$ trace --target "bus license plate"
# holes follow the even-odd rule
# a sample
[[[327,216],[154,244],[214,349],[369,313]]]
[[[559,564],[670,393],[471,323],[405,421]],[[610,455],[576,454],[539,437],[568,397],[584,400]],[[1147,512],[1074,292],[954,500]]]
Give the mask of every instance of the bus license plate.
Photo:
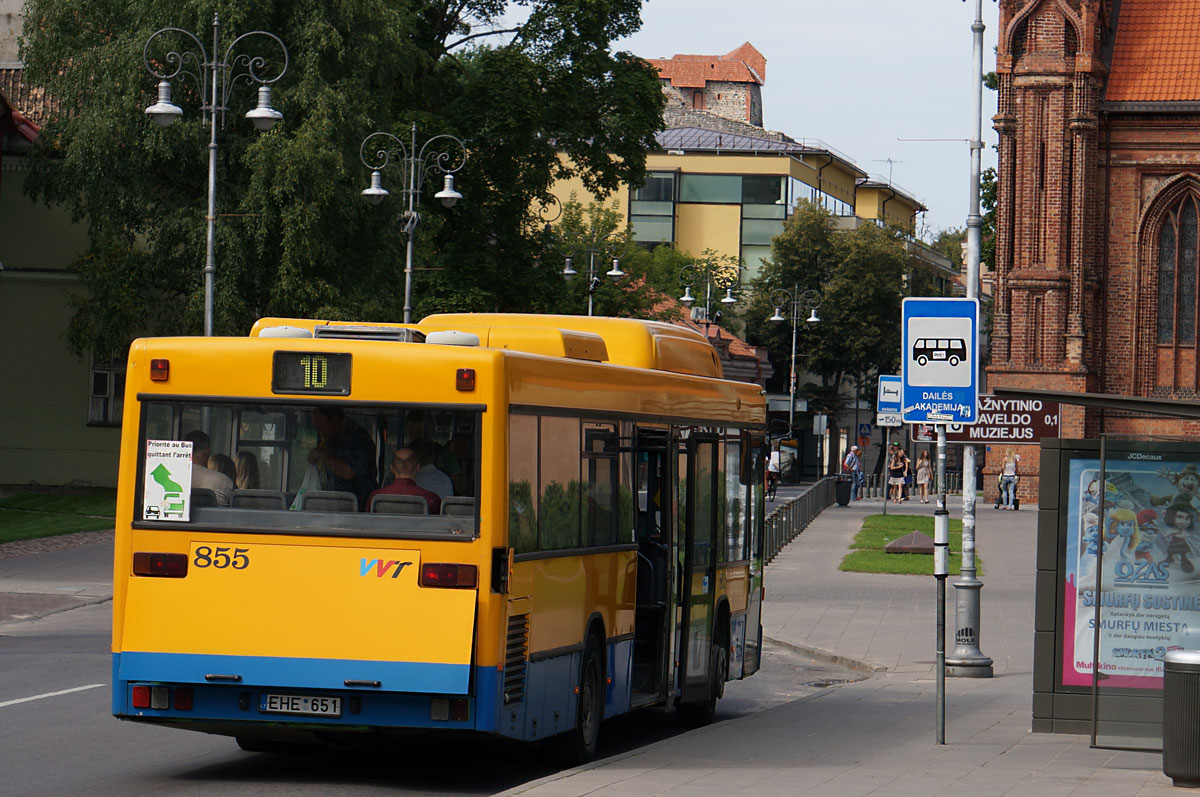
[[[261,694],[259,710],[264,713],[273,713],[341,717],[341,697],[325,697],[298,695],[268,694]]]

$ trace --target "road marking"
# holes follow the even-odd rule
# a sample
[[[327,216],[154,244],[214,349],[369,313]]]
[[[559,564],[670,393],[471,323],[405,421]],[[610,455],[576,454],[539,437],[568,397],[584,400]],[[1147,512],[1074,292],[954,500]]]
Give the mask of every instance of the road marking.
[[[105,684],[92,684],[73,688],[8,701],[0,702],[0,708],[41,699],[102,687]]]

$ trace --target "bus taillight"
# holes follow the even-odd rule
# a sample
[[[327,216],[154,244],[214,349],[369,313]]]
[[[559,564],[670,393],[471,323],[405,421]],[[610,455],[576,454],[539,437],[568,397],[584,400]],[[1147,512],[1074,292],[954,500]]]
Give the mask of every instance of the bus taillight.
[[[133,558],[133,574],[139,576],[181,578],[187,576],[188,562],[187,554],[172,553],[135,552]]]
[[[427,563],[422,565],[420,583],[421,587],[464,588],[475,588],[477,584],[477,568],[473,565],[469,565],[445,563]]]
[[[151,381],[167,381],[169,377],[169,360],[165,359],[155,358],[150,360],[150,377]]]

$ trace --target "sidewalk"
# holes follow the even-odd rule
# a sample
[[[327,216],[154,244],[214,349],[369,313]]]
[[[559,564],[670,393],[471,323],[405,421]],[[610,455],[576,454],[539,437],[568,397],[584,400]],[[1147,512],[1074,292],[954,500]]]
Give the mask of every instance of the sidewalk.
[[[538,797],[688,795],[779,795],[1080,794],[1122,797],[1175,793],[1157,754],[1089,750],[1087,737],[1030,733],[1032,679],[1036,506],[1010,513],[977,503],[978,550],[984,562],[980,649],[995,662],[992,679],[946,679],[946,745],[935,745],[935,582],[933,578],[844,573],[836,568],[865,515],[883,511],[878,498],[826,510],[767,567],[763,625],[767,639],[813,648],[887,669],[866,681],[830,688],[815,695],[761,713],[723,722],[513,789],[505,794]],[[934,504],[888,505],[888,514],[932,514]],[[953,648],[954,588],[947,586],[947,653]],[[950,516],[962,517],[959,502],[953,501]]]

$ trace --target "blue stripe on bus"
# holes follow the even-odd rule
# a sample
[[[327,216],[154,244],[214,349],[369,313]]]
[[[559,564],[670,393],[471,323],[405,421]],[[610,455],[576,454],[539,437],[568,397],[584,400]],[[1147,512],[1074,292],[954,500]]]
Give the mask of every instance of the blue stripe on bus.
[[[223,728],[221,732],[228,733],[230,727],[251,727],[264,725],[297,724],[334,727],[341,726],[393,728],[415,728],[471,730],[494,733],[498,730],[502,673],[496,668],[474,667],[475,697],[467,697],[471,706],[469,719],[465,721],[431,720],[431,701],[442,696],[417,693],[380,692],[374,689],[319,689],[322,693],[339,695],[344,698],[359,697],[361,702],[356,710],[344,702],[342,716],[338,718],[264,714],[258,710],[259,695],[274,690],[311,693],[319,690],[309,684],[299,689],[277,685],[218,684],[197,684],[194,688],[192,709],[183,711],[171,707],[163,710],[134,709],[130,702],[131,680],[121,680],[122,659],[130,654],[113,654],[113,714],[128,719],[186,723],[179,726],[193,730],[206,730],[211,723]],[[159,673],[155,678],[131,679],[176,684],[166,673]],[[251,698],[248,707],[239,705],[241,696],[249,692]]]
[[[379,691],[445,694],[464,694],[468,692],[471,666],[464,664],[453,664],[277,657],[137,652],[114,653],[115,681],[158,681],[178,683],[225,683],[246,686],[267,686],[285,688],[345,689],[345,680],[380,681]],[[205,675],[238,675],[239,681],[209,681]]]

